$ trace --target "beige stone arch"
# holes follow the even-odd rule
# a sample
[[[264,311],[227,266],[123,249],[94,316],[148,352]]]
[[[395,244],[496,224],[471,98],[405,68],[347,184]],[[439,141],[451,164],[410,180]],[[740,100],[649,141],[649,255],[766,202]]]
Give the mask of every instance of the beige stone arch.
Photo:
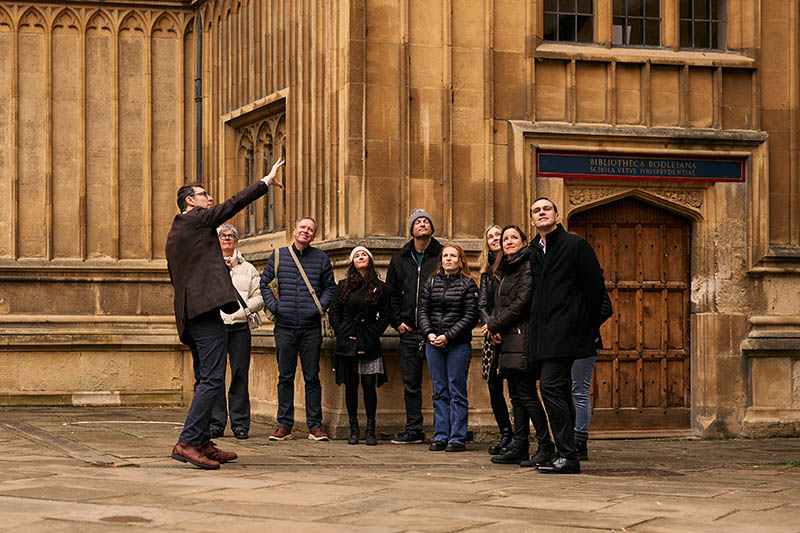
[[[60,30],[73,33],[79,33],[83,30],[80,19],[76,13],[70,7],[65,7],[59,11],[53,19],[51,27],[51,32],[54,33]]]
[[[11,16],[8,12],[4,7],[0,5],[0,31],[11,31],[13,28],[13,21]],[[2,28],[6,28],[5,30]]]
[[[183,29],[183,38],[185,38],[189,35],[193,34],[195,30],[194,28],[195,24],[195,16],[190,16],[186,18]]]
[[[693,224],[702,223],[705,219],[702,210],[705,189],[686,189],[662,188],[655,185],[653,188],[631,187],[565,187],[565,203],[560,209],[563,220],[568,228],[569,220],[575,214],[629,197],[635,198],[686,218]]]
[[[160,37],[177,38],[179,25],[178,22],[173,15],[167,12],[162,12],[154,21],[150,29],[151,37]],[[174,37],[169,36],[171,33]]]
[[[141,14],[136,11],[130,11],[121,18],[119,26],[119,34],[125,31],[140,32],[144,35],[147,35],[147,27]]]
[[[23,28],[30,28],[26,31],[39,31],[43,33],[46,28],[46,19],[41,11],[33,5],[23,12],[19,19],[17,26],[19,31],[23,31]]]
[[[86,32],[95,31],[113,33],[113,25],[111,19],[107,12],[102,9],[95,9],[88,18],[85,26]]]

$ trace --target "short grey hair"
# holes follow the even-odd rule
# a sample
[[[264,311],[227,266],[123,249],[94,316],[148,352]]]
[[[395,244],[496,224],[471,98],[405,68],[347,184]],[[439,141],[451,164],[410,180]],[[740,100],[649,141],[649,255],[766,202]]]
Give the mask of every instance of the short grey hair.
[[[304,220],[310,220],[313,222],[314,226],[315,233],[317,232],[318,226],[316,221],[313,217],[307,216],[303,216],[295,220],[294,228],[297,228],[300,222]]]
[[[233,233],[237,241],[239,240],[239,235],[238,231],[236,227],[230,224],[223,224],[217,228],[217,232],[218,236],[224,231],[229,230]]]

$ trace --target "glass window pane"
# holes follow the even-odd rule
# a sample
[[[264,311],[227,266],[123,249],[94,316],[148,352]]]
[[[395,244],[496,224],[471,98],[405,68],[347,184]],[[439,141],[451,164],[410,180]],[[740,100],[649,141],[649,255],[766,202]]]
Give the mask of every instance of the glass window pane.
[[[694,47],[697,48],[710,48],[710,38],[709,23],[707,22],[695,21],[694,26],[695,24]]]
[[[653,17],[660,18],[661,14],[660,13],[660,0],[646,0],[645,7],[645,16],[649,17]]]
[[[625,0],[613,0],[613,16],[621,16],[625,15]]]
[[[592,0],[578,0],[577,12],[580,14],[593,14]]]
[[[576,7],[576,0],[559,0],[559,11],[562,13],[575,13]]]
[[[593,18],[590,16],[577,16],[578,29],[578,33],[577,42],[593,42]]]
[[[558,1],[556,0],[545,0],[544,5],[544,11],[547,12],[555,12],[557,9]]]
[[[545,13],[544,18],[543,39],[550,41],[556,41],[558,36],[557,35],[557,15],[553,14]]]
[[[558,41],[570,41],[574,42],[576,40],[575,29],[575,15],[559,15]]]
[[[660,20],[648,19],[645,24],[645,44],[648,46],[660,46]]]
[[[712,0],[712,18],[715,20],[723,20],[723,11],[724,7],[723,0]]]
[[[684,48],[692,47],[691,32],[691,22],[686,20],[680,22],[680,46]]]
[[[718,24],[712,22],[710,30],[711,31],[710,42],[710,48],[721,49],[720,42],[719,44],[718,28]]]
[[[694,19],[708,19],[710,14],[708,8],[709,0],[694,0]]]
[[[628,19],[630,30],[629,28],[630,35],[629,39],[628,44],[633,45],[643,45],[643,29],[642,20],[638,18],[631,18]]]
[[[644,16],[643,10],[644,4],[642,0],[628,0],[628,16],[640,17]]]
[[[680,19],[689,19],[691,12],[691,0],[680,0]]]

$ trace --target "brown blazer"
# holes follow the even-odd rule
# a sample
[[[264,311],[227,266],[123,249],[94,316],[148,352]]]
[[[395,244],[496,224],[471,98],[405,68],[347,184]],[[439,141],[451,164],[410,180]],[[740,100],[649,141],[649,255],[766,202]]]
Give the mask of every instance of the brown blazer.
[[[239,305],[229,272],[222,255],[216,228],[252,202],[267,193],[269,187],[260,179],[224,202],[208,208],[195,208],[184,214],[176,214],[166,241],[166,255],[170,277],[174,288],[174,309],[179,337],[184,341],[184,333],[187,321],[203,313],[219,308],[228,313],[236,312]]]

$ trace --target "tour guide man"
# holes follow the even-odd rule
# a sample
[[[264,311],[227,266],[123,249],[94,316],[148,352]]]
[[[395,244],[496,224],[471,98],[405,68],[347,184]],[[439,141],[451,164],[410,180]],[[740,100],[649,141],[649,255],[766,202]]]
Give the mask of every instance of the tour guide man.
[[[179,338],[191,348],[195,377],[194,394],[179,441],[173,448],[172,458],[184,462],[189,462],[202,469],[218,469],[221,463],[237,459],[236,453],[220,451],[210,440],[210,422],[216,395],[224,388],[227,345],[227,333],[219,312],[234,313],[239,307],[236,292],[221,252],[216,228],[268,191],[269,186],[283,186],[274,179],[285,162],[282,158],[275,163],[267,176],[250,185],[220,205],[213,205],[213,198],[197,183],[184,185],[177,192],[177,202],[181,213],[175,216],[166,243],[166,255],[170,277],[174,287],[174,308]]]

